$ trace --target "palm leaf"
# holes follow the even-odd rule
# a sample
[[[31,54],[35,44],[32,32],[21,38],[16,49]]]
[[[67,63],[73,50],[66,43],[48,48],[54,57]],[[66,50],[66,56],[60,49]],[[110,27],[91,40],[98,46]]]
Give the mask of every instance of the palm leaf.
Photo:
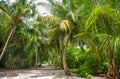
[[[62,22],[60,24],[60,29],[63,30],[67,31],[67,30],[71,31],[72,27],[71,22],[68,20],[62,20]]]
[[[93,9],[90,16],[89,17],[85,24],[85,25],[87,31],[90,27],[95,28],[95,26],[94,25],[99,16],[102,15],[103,16],[104,14],[105,17],[109,17],[115,21],[119,23],[120,23],[120,20],[116,18],[113,14],[115,14],[115,13],[111,11],[110,6],[110,5],[101,6],[97,5],[93,8]]]
[[[57,38],[58,37],[60,36],[57,34],[61,34],[59,32],[59,27],[55,27],[57,28],[53,28],[49,30],[48,34],[48,38],[49,44],[50,44],[52,40]]]
[[[0,9],[2,13],[6,16],[11,19],[13,19],[11,15],[0,5]]]

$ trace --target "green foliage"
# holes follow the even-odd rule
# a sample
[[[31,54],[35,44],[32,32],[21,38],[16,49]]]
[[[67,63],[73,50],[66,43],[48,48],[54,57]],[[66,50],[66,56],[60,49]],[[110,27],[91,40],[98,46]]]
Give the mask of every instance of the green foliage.
[[[120,53],[118,52],[116,52],[115,55],[115,61],[117,69],[119,69],[120,67],[120,62],[119,64],[120,60]]]
[[[99,54],[101,55],[101,61],[99,61],[96,55],[96,53],[92,52],[90,49],[85,47],[86,46],[82,47],[77,47],[73,45],[70,44],[68,47],[67,52],[67,57],[66,59],[68,66],[71,70],[72,67],[73,69],[76,68],[78,69],[79,76],[84,77],[91,77],[91,73],[93,75],[97,75],[99,73],[106,73],[108,66],[107,60],[106,59],[103,53]]]
[[[14,67],[19,68],[26,68],[34,66],[35,64],[36,57],[37,57],[37,61],[43,63],[48,64],[48,60],[49,62],[50,60],[55,67],[63,65],[62,60],[62,53],[64,48],[67,47],[67,41],[69,44],[67,50],[67,55],[66,59],[68,67],[70,68],[70,72],[74,72],[79,74],[79,76],[84,77],[92,77],[92,75],[95,75],[99,73],[106,73],[108,69],[108,62],[106,58],[108,54],[108,57],[114,57],[109,54],[110,51],[114,51],[112,52],[115,57],[116,68],[120,68],[120,57],[119,59],[120,44],[120,0],[96,0],[97,4],[94,3],[95,0],[62,0],[62,2],[57,2],[54,0],[47,0],[49,1],[49,5],[45,4],[51,7],[51,10],[52,16],[38,16],[37,18],[37,22],[36,20],[32,21],[32,23],[27,22],[30,17],[36,14],[36,5],[32,4],[32,0],[31,1],[25,0],[15,0],[17,1],[9,5],[9,2],[2,0],[1,2],[0,0],[0,19],[0,32],[0,49],[1,49],[5,42],[8,34],[9,34],[11,28],[12,28],[14,21],[21,21],[16,24],[18,26],[16,30],[15,34],[11,39],[4,56],[1,62],[4,66],[5,67],[10,69]],[[85,44],[78,46],[77,47],[78,44],[78,40],[81,44],[81,40]],[[66,40],[70,31],[70,39]],[[76,39],[72,37],[75,35]],[[28,27],[31,27],[31,28],[28,29]]]
[[[67,64],[69,68],[77,68],[78,67],[79,59],[79,55],[80,51],[79,48],[75,47],[71,45],[69,45],[67,50],[67,54],[66,58]]]
[[[78,76],[80,77],[84,77],[91,78],[93,76],[86,71],[82,71],[81,74],[80,72]]]
[[[70,72],[74,73],[78,73],[78,69],[69,69]]]
[[[101,59],[102,57],[101,61],[98,61],[98,59],[95,53],[94,53],[90,51],[88,51],[85,56],[86,57],[81,58],[83,59],[80,58],[80,60],[84,60],[84,62],[80,64],[79,70],[78,74],[79,72],[79,76],[83,77],[87,77],[91,75],[96,75],[100,73],[106,73],[108,68],[108,64],[106,58],[105,59],[104,54],[100,54],[102,55]],[[90,54],[91,53],[93,54]]]

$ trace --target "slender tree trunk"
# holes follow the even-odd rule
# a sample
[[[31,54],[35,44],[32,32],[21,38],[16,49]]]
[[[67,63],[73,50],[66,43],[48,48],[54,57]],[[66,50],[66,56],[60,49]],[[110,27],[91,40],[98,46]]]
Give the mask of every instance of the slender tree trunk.
[[[13,27],[10,32],[6,41],[2,51],[0,57],[0,62],[2,58],[6,49],[11,37],[16,29],[17,27],[18,26],[13,26]]]
[[[64,48],[63,55],[63,66],[65,74],[68,75],[69,73],[68,72],[68,68],[66,62],[66,52]]]
[[[57,58],[56,57],[57,62],[57,66],[60,66],[60,60],[59,55],[60,57],[59,50],[57,44],[55,46],[55,50]]]
[[[71,75],[68,71],[68,69],[66,61],[66,54],[67,48],[70,38],[71,32],[69,32],[68,37],[67,35],[66,43],[63,50],[63,65],[64,71],[66,75]]]
[[[6,49],[11,38],[13,36],[18,24],[23,21],[19,18],[22,16],[18,16],[20,17],[14,19],[13,26],[9,34],[4,46],[0,56],[0,62],[2,58]]]
[[[94,4],[97,5],[97,0],[94,0]]]
[[[120,79],[118,78],[118,74],[115,64],[114,57],[114,53],[110,47],[110,52],[108,56],[108,61],[109,65],[108,69],[107,78],[105,79]]]
[[[35,69],[37,69],[37,65],[38,55],[38,44],[37,43],[35,49],[36,47],[36,51],[35,62]]]

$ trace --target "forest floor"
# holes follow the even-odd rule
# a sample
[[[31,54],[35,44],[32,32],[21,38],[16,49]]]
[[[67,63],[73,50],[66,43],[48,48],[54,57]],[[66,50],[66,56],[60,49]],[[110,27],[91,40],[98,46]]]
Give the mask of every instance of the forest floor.
[[[0,79],[105,79],[105,77],[98,77],[96,76],[95,78],[95,76],[91,78],[81,78],[79,77],[75,74],[71,73],[71,76],[67,76],[65,75],[63,70],[52,68],[54,67],[48,66],[43,66],[39,68],[36,69],[38,70],[32,70],[34,69],[30,70],[29,69],[27,70],[23,69],[25,70],[5,70],[0,72]]]

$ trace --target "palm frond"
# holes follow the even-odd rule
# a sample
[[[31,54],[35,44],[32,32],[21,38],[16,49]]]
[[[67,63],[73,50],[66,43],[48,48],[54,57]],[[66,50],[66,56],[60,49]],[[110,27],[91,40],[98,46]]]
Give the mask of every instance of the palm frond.
[[[110,5],[101,6],[97,5],[93,8],[93,9],[90,16],[89,17],[85,24],[86,30],[90,29],[90,27],[95,28],[96,26],[95,25],[96,21],[99,17],[101,14],[103,17],[107,17],[110,18],[115,21],[119,23],[120,23],[120,20],[116,18],[113,14],[115,13],[111,11],[110,6]]]
[[[2,13],[6,16],[11,19],[13,19],[13,17],[3,8],[4,7],[0,5],[0,7],[1,13]]]
[[[60,29],[63,30],[67,31],[67,30],[71,31],[73,27],[71,22],[69,21],[71,20],[62,20],[60,25]]]
[[[48,38],[49,44],[53,41],[51,40],[58,38],[60,33],[59,32],[59,27],[54,28],[50,29],[50,30],[48,34]]]

